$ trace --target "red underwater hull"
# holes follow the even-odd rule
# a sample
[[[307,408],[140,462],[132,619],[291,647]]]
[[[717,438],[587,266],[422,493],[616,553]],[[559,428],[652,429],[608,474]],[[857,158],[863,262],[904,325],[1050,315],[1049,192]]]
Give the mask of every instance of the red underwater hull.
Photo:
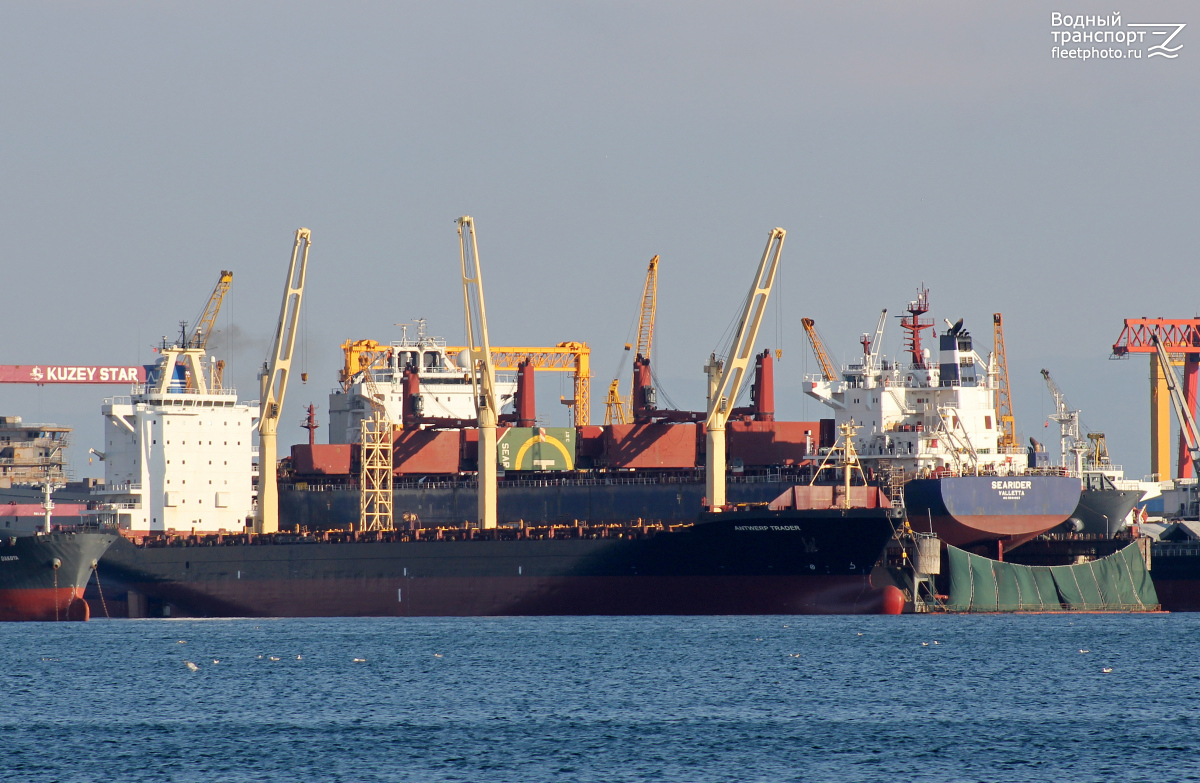
[[[909,522],[918,530],[921,522],[931,519],[933,530],[944,543],[964,549],[990,542],[1001,541],[1006,550],[1015,548],[1052,529],[1063,522],[1063,518],[1056,514],[1045,516],[1035,515],[1009,516],[993,515],[974,517],[964,515],[957,518],[946,515],[928,517],[924,520],[918,518]]]
[[[87,603],[83,601],[84,587],[61,587],[57,588],[21,588],[0,590],[0,621],[31,621],[86,620],[90,614]]]

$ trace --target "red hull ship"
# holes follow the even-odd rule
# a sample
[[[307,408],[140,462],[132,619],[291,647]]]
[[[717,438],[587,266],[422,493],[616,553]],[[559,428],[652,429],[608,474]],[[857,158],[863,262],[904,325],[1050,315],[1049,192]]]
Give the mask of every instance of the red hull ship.
[[[0,621],[23,621],[86,620],[91,615],[82,595],[97,562],[117,537],[116,533],[98,532],[55,532],[51,533],[0,539]]]

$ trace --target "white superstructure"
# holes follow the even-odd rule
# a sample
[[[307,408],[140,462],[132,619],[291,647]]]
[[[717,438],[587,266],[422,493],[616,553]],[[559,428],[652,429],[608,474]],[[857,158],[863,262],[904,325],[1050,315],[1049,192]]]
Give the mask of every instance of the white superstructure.
[[[1028,456],[1023,448],[1001,448],[996,403],[998,378],[994,356],[985,360],[973,349],[972,338],[959,321],[937,337],[939,351],[936,360],[921,342],[922,332],[934,330],[933,321],[923,321],[920,316],[928,311],[926,292],[922,292],[900,324],[906,332],[908,360],[890,362],[878,352],[879,336],[873,341],[865,338],[863,363],[844,366],[840,379],[830,381],[820,376],[810,378],[806,393],[833,409],[836,425],[853,422],[859,429],[854,445],[863,462],[886,460],[908,472],[924,474],[940,468],[958,473],[994,473],[1005,475],[1024,473],[1028,467]]]
[[[204,350],[163,345],[161,357],[144,385],[134,386],[129,396],[107,398],[101,410],[106,419],[104,449],[96,452],[105,463],[105,484],[93,492],[103,503],[100,513],[112,515],[121,527],[139,533],[191,533],[244,532],[247,518],[253,514],[254,432],[259,403],[239,403],[234,389],[221,388],[215,362],[206,366]]]
[[[401,341],[391,343],[386,359],[386,365],[372,370],[370,380],[363,370],[355,374],[345,388],[334,389],[329,398],[329,443],[360,443],[362,419],[371,418],[370,387],[373,383],[377,397],[390,421],[399,422],[403,420],[403,379],[405,368],[415,368],[419,379],[419,411],[422,417],[473,420],[476,416],[469,370],[455,363],[447,352],[445,339],[426,335],[424,320],[417,320],[417,339],[409,339],[407,332],[408,324],[402,325]],[[516,388],[515,375],[496,375],[496,387],[501,405],[510,407]],[[468,361],[465,352],[460,357],[464,364]]]

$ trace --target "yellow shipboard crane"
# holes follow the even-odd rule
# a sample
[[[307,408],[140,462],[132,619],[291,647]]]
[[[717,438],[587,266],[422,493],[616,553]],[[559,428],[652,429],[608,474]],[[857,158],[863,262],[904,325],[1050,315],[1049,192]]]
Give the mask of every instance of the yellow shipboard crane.
[[[231,286],[233,273],[224,269],[220,274],[218,281],[201,315],[197,320],[192,332],[185,347],[191,347],[204,349],[213,330],[224,297]]]
[[[194,349],[204,352],[215,325],[223,299],[231,286],[233,275],[232,271],[222,270],[217,283],[184,346],[185,349]],[[212,362],[209,388],[222,388],[223,382],[224,360]],[[187,381],[188,391],[197,391],[197,380],[189,373]]]
[[[811,346],[821,368],[822,375],[825,381],[836,381],[836,373],[832,362],[821,340],[816,331],[814,320],[810,318],[802,318],[802,324],[809,339]]]
[[[706,473],[706,497],[711,508],[719,508],[725,505],[726,491],[726,449],[725,430],[728,417],[741,387],[763,316],[775,279],[786,231],[777,227],[769,232],[768,241],[744,306],[736,333],[727,356],[722,362],[714,354],[704,368],[708,378]]]
[[[494,370],[500,372],[516,372],[520,362],[528,359],[535,370],[572,373],[574,392],[574,426],[584,426],[590,423],[590,348],[586,343],[569,341],[550,347],[491,347],[490,354]],[[391,347],[372,340],[347,341],[341,345],[344,353],[344,366],[339,375],[343,390],[348,392],[357,374],[363,373],[363,380],[373,404],[378,407],[379,392],[372,390],[373,371],[386,368]],[[461,346],[452,346],[444,348],[449,360],[458,364],[459,355],[468,349]]]
[[[649,359],[653,340],[653,334],[656,315],[658,265],[660,257],[656,254],[649,263],[642,293],[635,357]],[[621,373],[624,367],[624,355],[615,377],[610,384],[606,401],[605,424],[624,424],[631,419],[631,396],[621,397],[619,390]],[[624,351],[629,352],[634,346],[627,343]]]
[[[998,421],[999,437],[998,444],[1002,451],[1010,451],[1018,447],[1015,431],[1015,421],[1012,406],[1003,329],[1002,313],[994,313],[994,349],[996,362],[997,386],[994,405]]]
[[[277,458],[277,430],[285,397],[296,340],[298,323],[305,284],[307,262],[311,241],[311,232],[306,228],[299,228],[296,234],[279,317],[270,358],[264,365],[260,377],[261,389],[258,427],[259,437],[259,488],[258,507],[254,523],[254,533],[273,533],[279,530],[278,509]]]
[[[490,356],[494,371],[507,372],[516,372],[521,361],[528,360],[535,370],[573,373],[573,420],[575,426],[587,426],[590,422],[590,346],[581,342],[563,342],[551,347],[490,347]],[[462,347],[446,347],[446,352],[449,358],[457,363],[458,356],[469,349]]]
[[[467,342],[466,349],[479,428],[478,457],[478,524],[483,529],[495,528],[497,524],[496,494],[497,490],[497,426],[499,414],[499,403],[495,385],[495,371],[488,337],[484,296],[473,219],[469,215],[457,219],[460,250]]]

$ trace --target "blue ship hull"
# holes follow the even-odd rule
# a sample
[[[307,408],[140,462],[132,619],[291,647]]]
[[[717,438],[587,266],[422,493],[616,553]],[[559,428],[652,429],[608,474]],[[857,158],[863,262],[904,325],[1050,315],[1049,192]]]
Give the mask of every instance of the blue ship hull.
[[[1007,548],[1015,547],[1049,530],[1067,519],[1080,501],[1082,485],[1079,479],[1065,476],[964,476],[932,479],[917,479],[906,483],[904,493],[909,522],[918,532],[930,529],[948,544],[962,548],[1000,542]]]

